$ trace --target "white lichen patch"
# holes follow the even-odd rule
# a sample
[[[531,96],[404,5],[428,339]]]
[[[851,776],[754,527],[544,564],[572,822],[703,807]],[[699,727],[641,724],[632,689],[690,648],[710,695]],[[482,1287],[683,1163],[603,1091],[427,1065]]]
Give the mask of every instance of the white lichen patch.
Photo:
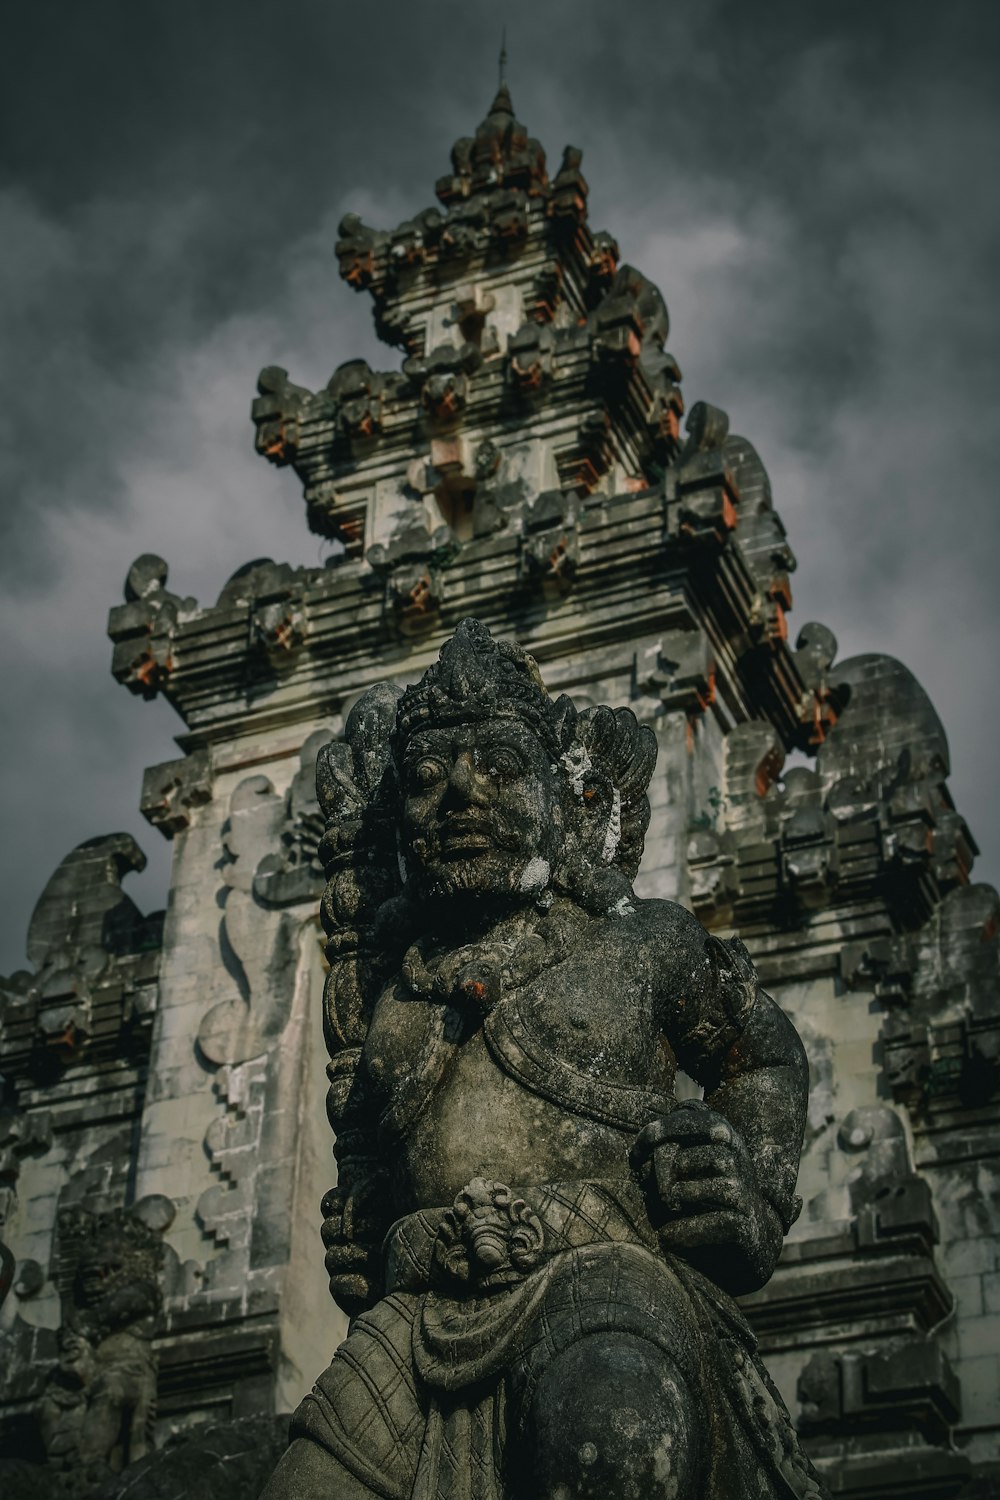
[[[621,839],[621,796],[617,787],[612,787],[612,804],[605,833],[601,856],[603,863],[611,863],[619,846]]]
[[[591,759],[584,745],[576,743],[560,757],[560,764],[569,779],[573,794],[579,800],[583,799],[586,773],[591,769]]]
[[[519,890],[523,893],[540,893],[548,885],[551,869],[549,862],[542,857],[536,855],[527,864],[521,874],[519,884]]]

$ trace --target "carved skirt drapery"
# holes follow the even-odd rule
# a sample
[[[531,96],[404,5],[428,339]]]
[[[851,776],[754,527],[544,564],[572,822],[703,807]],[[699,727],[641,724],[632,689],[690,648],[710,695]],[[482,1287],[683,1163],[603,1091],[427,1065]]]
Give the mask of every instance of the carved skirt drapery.
[[[394,1225],[385,1246],[388,1294],[370,1311],[357,1318],[330,1366],[297,1411],[291,1431],[326,1448],[376,1495],[388,1500],[506,1500],[520,1492],[516,1464],[529,1448],[524,1428],[536,1386],[555,1356],[590,1334],[621,1331],[658,1345],[694,1394],[709,1423],[704,1494],[708,1500],[820,1500],[824,1495],[798,1444],[786,1410],[756,1356],[754,1336],[733,1301],[683,1261],[662,1254],[631,1183],[552,1184],[532,1190],[530,1204],[507,1195],[506,1225],[493,1223],[468,1188],[462,1196],[472,1204],[461,1222],[453,1209],[413,1214]],[[505,1259],[499,1241],[505,1231],[514,1252]]]

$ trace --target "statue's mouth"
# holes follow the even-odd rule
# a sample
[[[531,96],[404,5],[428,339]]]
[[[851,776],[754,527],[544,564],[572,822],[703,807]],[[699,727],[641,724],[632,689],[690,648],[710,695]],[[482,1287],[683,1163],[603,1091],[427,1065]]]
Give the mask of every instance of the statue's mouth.
[[[489,827],[480,820],[463,817],[455,817],[449,819],[443,826],[440,837],[440,847],[443,854],[450,855],[476,852],[492,848],[494,841]]]

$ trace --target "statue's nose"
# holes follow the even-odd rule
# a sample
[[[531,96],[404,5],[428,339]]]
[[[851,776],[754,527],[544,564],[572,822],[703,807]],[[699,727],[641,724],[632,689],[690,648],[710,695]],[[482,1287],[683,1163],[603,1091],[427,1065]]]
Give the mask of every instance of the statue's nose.
[[[487,783],[477,770],[472,751],[461,751],[454,759],[449,780],[449,790],[455,799],[465,804],[473,803],[484,805],[487,800]]]

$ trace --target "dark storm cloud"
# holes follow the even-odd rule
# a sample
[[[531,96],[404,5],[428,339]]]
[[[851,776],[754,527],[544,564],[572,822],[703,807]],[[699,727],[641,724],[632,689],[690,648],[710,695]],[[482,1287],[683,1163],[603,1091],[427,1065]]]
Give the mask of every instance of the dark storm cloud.
[[[142,765],[170,757],[180,724],[165,706],[136,703],[109,680],[104,618],[133,556],[152,549],[172,561],[172,586],[210,603],[230,571],[251,555],[315,561],[293,477],[270,470],[251,453],[247,412],[258,367],[275,361],[315,387],[345,358],[397,359],[375,349],[366,303],[339,284],[330,252],[340,214],[350,208],[388,226],[429,203],[453,139],[472,130],[492,96],[500,22],[506,19],[514,104],[555,165],[567,140],[584,147],[594,224],[616,232],[624,253],[664,289],[689,399],[713,399],[761,449],[799,561],[794,621],[824,618],[848,651],[885,649],[906,659],[931,691],[952,738],[955,794],[983,845],[982,877],[1000,875],[1000,820],[993,806],[990,744],[998,729],[990,689],[998,646],[995,448],[1000,315],[994,282],[1000,214],[992,177],[1000,133],[995,86],[1000,17],[992,4],[730,4],[507,3],[312,3],[38,1],[4,17],[9,70],[2,96],[0,510],[6,760],[2,970],[20,963],[29,908],[58,858],[83,837],[127,826],[158,862],[139,899],[163,900],[165,845],[135,814]]]

